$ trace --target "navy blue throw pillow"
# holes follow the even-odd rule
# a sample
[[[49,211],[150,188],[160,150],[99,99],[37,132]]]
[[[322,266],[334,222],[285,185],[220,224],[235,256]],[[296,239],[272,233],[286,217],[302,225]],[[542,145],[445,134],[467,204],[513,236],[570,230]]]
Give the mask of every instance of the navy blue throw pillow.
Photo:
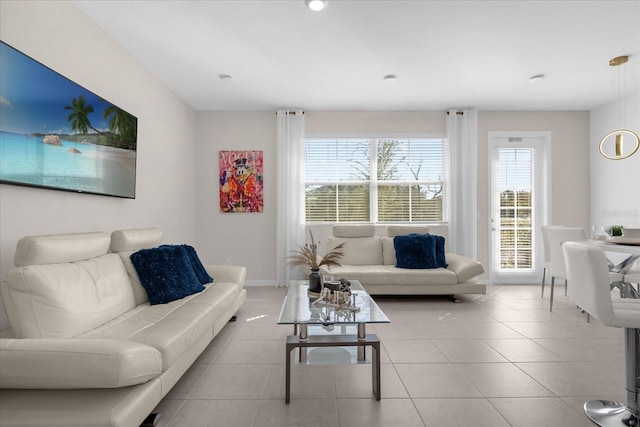
[[[150,305],[167,303],[201,291],[205,289],[194,272],[189,256],[185,248],[178,246],[164,246],[151,249],[142,249],[132,254],[130,258],[142,285],[147,292]]]
[[[201,262],[196,252],[195,248],[189,245],[178,245],[185,249],[191,262],[191,265],[196,276],[201,284],[205,284],[212,283],[214,280],[208,273]],[[174,245],[164,245],[160,247],[172,246],[176,246]]]
[[[447,268],[448,266],[446,261],[445,248],[445,237],[437,235],[432,235],[435,239],[436,260],[438,267]]]
[[[436,255],[436,240],[434,236],[429,234],[412,234],[404,236],[394,236],[394,245],[397,262],[396,267],[400,268],[415,269],[430,269],[439,267]]]

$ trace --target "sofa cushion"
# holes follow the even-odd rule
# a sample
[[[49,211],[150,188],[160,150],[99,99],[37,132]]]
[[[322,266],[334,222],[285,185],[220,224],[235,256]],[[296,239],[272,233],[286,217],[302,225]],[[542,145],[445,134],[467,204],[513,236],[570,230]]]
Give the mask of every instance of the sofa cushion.
[[[404,235],[415,234],[425,234],[429,233],[429,226],[421,225],[389,225],[386,229],[386,236],[392,237]]]
[[[213,278],[209,275],[198,256],[196,250],[192,246],[188,245],[178,245],[185,250],[187,254],[191,264],[191,266],[196,276],[201,284],[213,283]],[[170,246],[168,245],[162,245],[165,246]]]
[[[120,257],[127,272],[130,281],[134,296],[135,304],[137,306],[143,304],[148,303],[148,296],[146,291],[140,282],[138,275],[132,263],[130,258],[134,251],[127,252],[119,252],[118,254]]]
[[[135,342],[120,340],[38,339],[2,339],[0,343],[0,388],[40,389],[107,388],[124,387],[143,383],[159,375],[162,371],[162,361],[160,352],[152,347]]]
[[[417,269],[423,269],[438,268],[436,256],[436,240],[432,235],[426,234],[412,234],[404,236],[398,236],[394,237],[394,244],[397,262],[396,267],[400,268]]]
[[[359,237],[370,237],[375,235],[375,226],[368,224],[363,225],[334,225],[332,228],[332,235],[336,237],[352,238]]]
[[[341,243],[345,243],[344,248],[344,255],[340,260],[340,264],[357,265],[382,265],[382,241],[379,236],[363,237],[345,238],[333,236],[329,236],[327,242],[327,250],[334,248]]]
[[[391,265],[395,266],[397,262],[395,254],[395,249],[393,239],[393,237],[384,236],[380,239],[382,240],[383,264],[386,265]]]
[[[435,240],[436,258],[436,262],[438,267],[447,268],[448,266],[446,261],[445,242],[445,237],[437,235],[432,235]]]
[[[83,260],[106,254],[108,250],[110,240],[107,234],[99,232],[88,232],[86,233],[78,233],[32,236],[28,236],[23,238],[18,241],[14,258],[14,263],[16,267],[31,265],[53,264]]]
[[[155,228],[142,228],[140,229],[117,230],[111,233],[111,239],[110,250],[115,253],[122,252],[129,252],[156,247],[160,244],[163,235],[162,230]]]
[[[163,371],[171,367],[192,346],[205,335],[213,338],[214,331],[212,326],[215,320],[223,310],[232,305],[242,291],[241,285],[228,282],[218,282],[214,284],[205,285],[205,291],[166,304],[152,305],[142,305],[102,326],[76,337],[86,339],[123,339],[142,343],[158,349],[162,355]]]
[[[458,278],[454,272],[448,269],[443,268],[425,269],[406,269],[400,268],[390,265],[364,266],[343,265],[339,267],[326,268],[326,273],[335,277],[342,277],[356,279],[364,286],[371,285],[411,285],[427,287],[430,285],[454,285],[458,283]]]
[[[111,234],[111,238],[110,251],[119,254],[127,271],[133,289],[136,305],[144,304],[148,302],[148,295],[141,283],[130,259],[131,254],[138,250],[156,247],[160,244],[163,236],[162,230],[155,228],[142,228],[138,229],[115,230]]]
[[[14,307],[10,321],[13,326],[17,324],[22,338],[69,338],[103,324],[135,307],[133,292],[125,268],[117,254],[107,254],[92,259],[68,263],[26,266],[10,270],[7,274],[7,287]]]
[[[140,282],[146,290],[150,305],[167,303],[201,291],[204,289],[193,270],[190,259],[184,247],[173,245],[166,245],[151,249],[143,249],[132,254],[131,261],[137,272]]]
[[[0,281],[0,294],[2,298],[2,303],[5,309],[6,314],[11,323],[11,328],[0,329],[0,338],[22,338],[22,332],[20,331],[18,322],[19,314],[12,299],[11,292],[7,281]]]

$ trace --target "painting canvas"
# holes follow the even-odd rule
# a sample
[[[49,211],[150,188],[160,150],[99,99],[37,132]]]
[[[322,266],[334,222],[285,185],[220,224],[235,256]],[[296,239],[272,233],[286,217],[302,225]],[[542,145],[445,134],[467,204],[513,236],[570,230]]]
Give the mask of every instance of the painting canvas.
[[[137,118],[131,114],[70,80],[5,43],[0,41],[0,183],[130,198],[135,198],[137,134]]]
[[[219,159],[220,211],[225,213],[238,212],[263,212],[263,151],[219,151]]]

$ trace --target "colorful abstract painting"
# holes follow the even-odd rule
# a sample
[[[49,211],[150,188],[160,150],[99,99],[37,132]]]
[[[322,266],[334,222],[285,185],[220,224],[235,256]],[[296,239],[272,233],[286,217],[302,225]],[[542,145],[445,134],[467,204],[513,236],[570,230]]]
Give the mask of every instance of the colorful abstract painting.
[[[220,212],[263,212],[263,151],[219,151]]]

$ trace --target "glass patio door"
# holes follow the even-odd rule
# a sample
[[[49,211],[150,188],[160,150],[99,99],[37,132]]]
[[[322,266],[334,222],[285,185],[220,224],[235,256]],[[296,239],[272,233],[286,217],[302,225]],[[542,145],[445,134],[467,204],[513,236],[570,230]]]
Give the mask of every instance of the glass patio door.
[[[490,168],[491,174],[490,197],[491,214],[490,219],[490,266],[489,270],[490,282],[502,284],[536,283],[540,281],[543,265],[542,242],[538,231],[541,224],[546,224],[548,191],[546,147],[549,139],[546,135],[508,136],[490,135]]]

